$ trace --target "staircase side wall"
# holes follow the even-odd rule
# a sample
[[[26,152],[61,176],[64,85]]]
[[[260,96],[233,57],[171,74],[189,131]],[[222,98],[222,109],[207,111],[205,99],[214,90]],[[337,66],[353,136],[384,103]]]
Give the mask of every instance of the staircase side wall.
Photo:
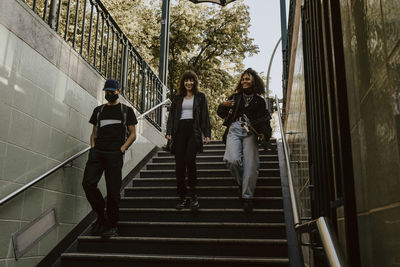
[[[346,71],[352,143],[355,184],[355,190],[357,205],[361,258],[361,266],[394,266],[400,263],[400,159],[400,6],[398,0],[387,0],[365,1],[354,3],[350,1],[340,1],[345,52]]]
[[[0,198],[5,196],[89,145],[89,139],[92,127],[88,122],[94,107],[104,102],[102,90],[104,79],[77,53],[67,44],[22,1],[16,0],[1,0],[0,5],[0,179]],[[34,266],[91,210],[80,185],[87,154],[74,162],[73,167],[61,169],[20,196],[0,208],[0,266],[15,263]],[[60,224],[20,259],[16,262],[10,235],[51,207],[56,207]],[[164,141],[163,135],[145,120],[140,120],[137,126],[137,140],[125,156],[123,175],[127,174],[136,164],[156,146],[161,146]],[[104,194],[105,184],[103,178],[99,186]]]

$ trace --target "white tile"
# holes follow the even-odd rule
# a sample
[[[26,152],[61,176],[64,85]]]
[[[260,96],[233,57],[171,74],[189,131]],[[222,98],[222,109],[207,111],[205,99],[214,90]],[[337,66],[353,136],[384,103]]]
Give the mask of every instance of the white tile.
[[[33,118],[23,113],[16,110],[12,110],[11,115],[11,126],[9,138],[9,142],[25,148],[30,148],[33,130],[34,120]]]
[[[65,133],[54,128],[52,128],[48,155],[51,159],[55,159],[59,161],[63,161],[64,159],[67,136]]]
[[[53,103],[52,122],[52,126],[57,129],[64,132],[67,132],[67,125],[69,118],[69,110],[70,108],[65,104],[56,100]]]
[[[74,138],[79,139],[81,138],[80,132],[80,128],[82,119],[81,115],[75,110],[74,109],[70,109],[69,120],[68,118],[67,129],[67,133],[74,137]]]
[[[52,122],[53,112],[54,97],[53,97],[46,92],[46,91],[39,89],[38,92],[37,99],[36,114],[36,118],[49,125],[51,125]]]
[[[0,69],[4,70],[5,74],[9,75],[11,71],[16,71],[20,60],[21,52],[21,40],[19,39],[12,33],[7,29],[0,25],[0,41],[1,39],[0,46]]]
[[[32,116],[36,116],[36,110],[38,98],[38,94],[39,88],[35,84],[21,76],[17,76],[16,83],[13,88],[14,94],[14,102],[13,106],[17,109]]]
[[[10,128],[11,116],[11,112],[12,108],[9,106],[5,104],[0,104],[0,119],[2,126],[1,124],[0,131],[0,140],[4,141],[8,141],[9,134]]]
[[[9,144],[7,146],[7,152],[3,172],[3,179],[5,180],[12,181],[17,183],[21,183],[25,180],[28,163],[30,157],[32,153],[29,151],[13,145]]]
[[[51,63],[34,50],[29,46],[23,43],[22,49],[20,72],[22,76],[31,81],[39,87],[48,92],[50,95],[54,95],[54,89],[56,85],[56,80],[58,69]]]
[[[40,121],[36,120],[34,124],[32,143],[31,148],[32,146],[33,151],[39,153],[43,155],[47,155],[49,148],[50,143],[49,141],[51,138],[51,127],[44,123]]]

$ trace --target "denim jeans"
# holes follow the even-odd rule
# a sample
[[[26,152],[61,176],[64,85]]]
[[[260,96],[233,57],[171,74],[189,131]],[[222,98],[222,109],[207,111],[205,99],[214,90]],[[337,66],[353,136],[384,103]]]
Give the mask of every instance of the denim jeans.
[[[242,198],[253,198],[257,182],[259,165],[259,157],[257,139],[255,135],[247,135],[247,133],[237,120],[230,125],[227,138],[225,154],[223,158],[231,172],[233,176],[237,181],[238,185],[242,187]]]

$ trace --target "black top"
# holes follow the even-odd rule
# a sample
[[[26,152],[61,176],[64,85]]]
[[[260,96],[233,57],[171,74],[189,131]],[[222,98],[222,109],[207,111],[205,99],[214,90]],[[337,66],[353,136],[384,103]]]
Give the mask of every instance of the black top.
[[[195,139],[197,152],[202,152],[203,148],[202,135],[206,137],[211,137],[211,129],[207,99],[204,93],[199,92],[194,95],[193,106],[193,123],[194,137]],[[175,95],[173,98],[168,118],[167,124],[166,135],[172,135],[173,140],[174,139],[178,130],[182,111],[182,105],[184,97],[181,95]],[[174,153],[174,147],[171,152]]]
[[[266,108],[266,104],[264,98],[256,94],[254,94],[253,98],[247,107],[245,107],[245,102],[243,98],[243,93],[235,93],[228,98],[228,100],[234,99],[236,104],[232,107],[226,107],[221,104],[218,107],[217,113],[221,118],[225,119],[224,125],[229,127],[231,123],[236,120],[244,114],[248,117],[254,128],[263,133],[266,121],[270,119],[270,114]]]
[[[125,128],[123,125],[123,115],[121,111],[121,103],[115,105],[105,105],[99,116],[100,126],[97,130],[97,136],[95,140],[95,148],[100,150],[111,151],[119,150],[125,142]],[[127,112],[126,125],[137,125],[137,120],[133,110],[131,107],[127,107],[126,112]],[[100,110],[102,106],[97,106],[94,110],[89,122],[94,125],[97,125],[97,115]]]

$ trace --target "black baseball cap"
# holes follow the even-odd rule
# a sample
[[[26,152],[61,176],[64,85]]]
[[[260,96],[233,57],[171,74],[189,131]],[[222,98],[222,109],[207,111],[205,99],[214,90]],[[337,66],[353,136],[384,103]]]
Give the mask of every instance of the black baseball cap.
[[[110,79],[106,80],[103,90],[115,91],[120,89],[120,85],[118,81],[113,79]]]

